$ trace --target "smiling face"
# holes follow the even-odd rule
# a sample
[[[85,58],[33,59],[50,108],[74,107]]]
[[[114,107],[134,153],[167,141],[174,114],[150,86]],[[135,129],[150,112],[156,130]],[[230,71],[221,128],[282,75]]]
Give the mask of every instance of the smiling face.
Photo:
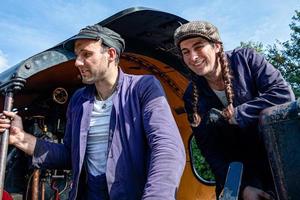
[[[76,55],[75,65],[79,70],[82,77],[82,82],[86,84],[92,84],[103,81],[109,77],[117,68],[109,64],[114,61],[115,57],[115,49],[102,46],[100,41],[87,39],[78,39],[75,43],[74,51]]]
[[[220,67],[217,60],[217,54],[220,50],[220,44],[216,43],[212,44],[207,40],[203,38],[199,37],[194,37],[196,38],[190,38],[182,41],[179,46],[185,63],[193,72],[200,76],[208,77],[212,76],[217,73],[217,68],[219,68]]]

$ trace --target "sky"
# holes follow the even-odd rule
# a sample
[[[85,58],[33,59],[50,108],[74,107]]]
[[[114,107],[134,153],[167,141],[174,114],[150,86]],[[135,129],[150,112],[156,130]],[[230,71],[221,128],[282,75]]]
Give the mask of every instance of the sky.
[[[124,9],[141,6],[155,9],[177,15],[190,21],[195,20],[203,20],[211,22],[218,27],[221,37],[223,41],[225,50],[229,50],[239,46],[241,41],[245,42],[249,41],[260,42],[265,46],[275,44],[276,40],[283,42],[290,39],[290,30],[289,25],[296,10],[300,10],[300,0],[193,0],[105,0],[32,0],[28,1],[20,0],[6,0],[1,2],[0,11],[0,72],[14,65],[31,56],[49,48],[76,34],[82,28],[88,25],[97,23]]]

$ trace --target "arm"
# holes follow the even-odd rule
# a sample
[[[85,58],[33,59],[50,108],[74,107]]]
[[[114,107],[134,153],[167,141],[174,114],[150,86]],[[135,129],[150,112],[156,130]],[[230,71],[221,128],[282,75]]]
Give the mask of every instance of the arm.
[[[13,145],[15,146],[29,155],[33,155],[34,149],[36,145],[36,137],[33,136],[27,133],[23,130],[23,125],[21,117],[17,115],[13,112],[10,112],[4,111],[3,114],[0,119],[0,132],[2,132],[6,129],[10,129],[9,140],[9,144]]]
[[[10,128],[9,143],[10,144],[15,146],[29,155],[32,156],[32,164],[37,167],[54,168],[63,168],[67,166],[66,164],[68,160],[68,156],[66,155],[65,146],[61,144],[57,144],[46,141],[39,139],[28,133],[23,130],[23,125],[21,117],[12,112],[4,111],[0,119],[0,132],[2,132],[6,129]]]
[[[295,97],[288,83],[284,79],[278,70],[273,67],[263,56],[258,54],[253,50],[246,49],[242,52],[237,53],[239,54],[237,59],[241,59],[235,62],[246,66],[237,66],[243,68],[249,68],[249,72],[234,75],[243,77],[246,85],[250,84],[249,79],[253,82],[257,94],[252,98],[241,104],[235,107],[235,118],[239,126],[243,128],[254,122],[257,123],[259,114],[263,109],[276,105],[286,103],[286,102],[295,100]]]
[[[151,78],[147,77],[147,79],[143,80],[141,86],[140,86],[144,128],[146,133],[146,136],[150,150],[150,163],[148,173],[147,181],[145,185],[144,193],[142,199],[145,200],[155,199],[174,200],[176,196],[177,189],[182,175],[185,164],[185,149],[177,126],[162,88],[158,80],[152,77]]]
[[[72,129],[70,120],[71,116],[70,106],[69,105],[67,112],[67,122],[64,135],[63,144],[59,144],[39,139],[37,139],[36,144],[36,146],[33,153],[32,162],[33,165],[39,168],[42,167],[52,169],[50,168],[57,169],[67,169],[71,168],[71,131]]]

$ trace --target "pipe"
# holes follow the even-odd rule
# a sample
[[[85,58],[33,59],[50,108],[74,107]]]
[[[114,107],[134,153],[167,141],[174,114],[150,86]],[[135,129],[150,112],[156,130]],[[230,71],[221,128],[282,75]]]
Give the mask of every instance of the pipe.
[[[1,142],[0,153],[0,199],[2,199],[4,184],[5,174],[7,158],[8,145],[9,139],[9,131],[7,128],[0,137]],[[5,96],[4,111],[10,111],[12,110],[13,102],[13,93],[10,89],[6,94]]]
[[[32,189],[32,198],[30,199],[34,200],[38,200],[39,194],[39,183],[40,171],[39,169],[35,169],[33,173]]]

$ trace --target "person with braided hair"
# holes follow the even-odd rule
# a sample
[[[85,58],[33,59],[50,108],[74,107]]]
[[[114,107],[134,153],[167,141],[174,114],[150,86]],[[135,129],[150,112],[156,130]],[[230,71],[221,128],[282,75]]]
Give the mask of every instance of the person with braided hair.
[[[258,121],[260,112],[265,108],[294,100],[295,97],[289,85],[284,79],[278,70],[273,67],[263,56],[248,48],[238,48],[224,53],[223,45],[218,30],[213,24],[203,21],[193,21],[182,25],[177,28],[174,34],[174,42],[181,53],[184,64],[188,67],[191,77],[191,81],[185,92],[183,99],[190,124],[198,146],[204,156],[209,164],[216,177],[216,193],[218,197],[224,186],[227,170],[230,163],[234,161],[242,162],[244,166],[244,171],[240,191],[240,198],[246,200],[272,199],[274,188],[269,165],[262,138],[258,130]]]

